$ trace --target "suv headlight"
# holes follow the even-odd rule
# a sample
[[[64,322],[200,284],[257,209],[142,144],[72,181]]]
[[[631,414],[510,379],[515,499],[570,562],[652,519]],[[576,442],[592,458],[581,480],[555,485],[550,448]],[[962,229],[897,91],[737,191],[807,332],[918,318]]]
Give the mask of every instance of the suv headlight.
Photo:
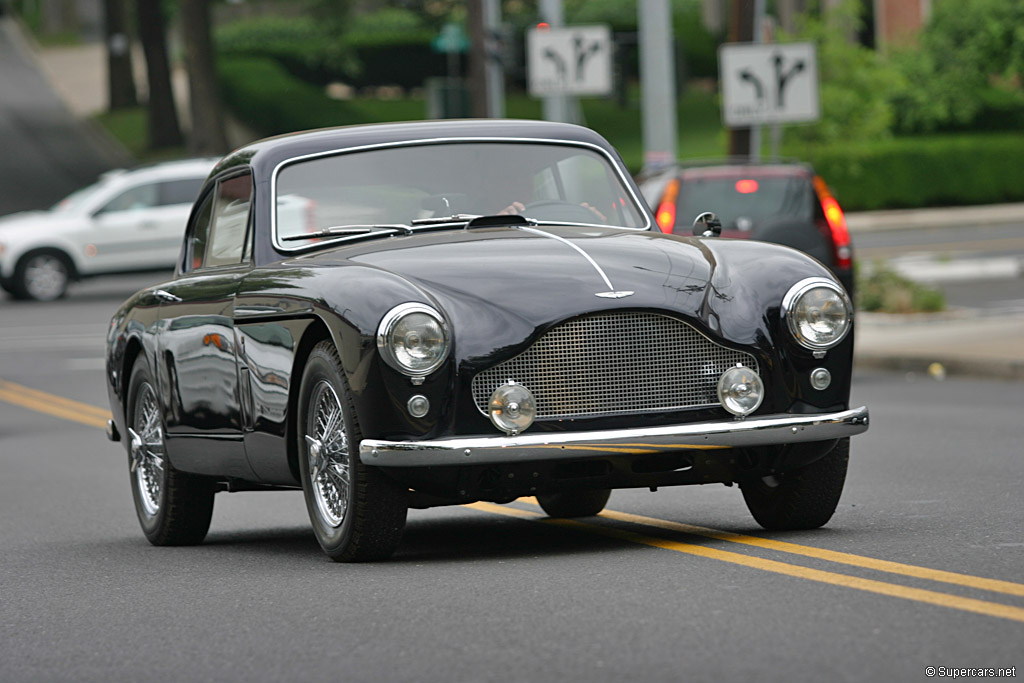
[[[841,342],[848,333],[851,327],[853,308],[848,296],[840,285],[826,278],[816,277],[800,281],[789,290],[782,301],[782,314],[793,337],[800,345],[813,351],[822,351],[833,347]]]
[[[384,316],[378,328],[377,345],[385,361],[396,370],[411,377],[423,377],[437,369],[446,359],[449,348],[447,327],[441,315],[434,309],[424,304],[408,303],[394,307]]]

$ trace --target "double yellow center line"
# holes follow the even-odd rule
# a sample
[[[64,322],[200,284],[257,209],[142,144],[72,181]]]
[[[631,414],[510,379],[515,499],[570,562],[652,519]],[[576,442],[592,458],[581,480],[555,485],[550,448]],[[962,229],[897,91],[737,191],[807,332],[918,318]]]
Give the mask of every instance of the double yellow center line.
[[[107,420],[111,418],[111,413],[104,409],[30,388],[0,379],[0,400],[54,416],[88,425],[102,428],[106,427]]]
[[[609,510],[601,512],[597,522],[548,518],[538,510],[480,502],[463,507],[489,513],[515,517],[625,541],[797,578],[1024,623],[1024,608],[1011,605],[812,568],[648,533],[654,532],[695,537],[752,547],[761,550],[797,556],[884,573],[1017,597],[1024,597],[1024,584],[938,570],[781,541]],[[57,417],[96,427],[105,427],[110,411],[0,379],[0,400]],[[520,499],[520,503],[536,506],[534,499]]]
[[[1024,622],[1024,608],[924,589],[812,568],[653,535],[648,535],[619,526],[578,520],[547,518],[542,513],[520,508],[481,502],[463,506],[480,511],[521,518],[634,543],[687,554],[787,576],[995,617]],[[847,565],[1016,596],[1024,596],[1024,584],[984,578],[932,569],[757,537],[620,512],[605,510],[598,518],[650,529],[663,530],[735,543]],[[533,503],[532,498],[519,501]]]

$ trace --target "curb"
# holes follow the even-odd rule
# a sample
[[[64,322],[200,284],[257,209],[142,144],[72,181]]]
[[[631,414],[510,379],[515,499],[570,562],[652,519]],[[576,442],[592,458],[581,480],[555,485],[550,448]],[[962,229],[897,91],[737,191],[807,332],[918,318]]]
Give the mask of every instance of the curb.
[[[855,354],[853,369],[855,373],[862,370],[877,370],[907,372],[942,379],[949,376],[982,378],[1024,382],[1024,361],[968,359],[935,357],[897,356],[880,353]]]
[[[846,213],[847,225],[853,234],[881,231],[913,229],[927,227],[944,227],[1010,224],[1015,223],[1024,223],[1024,203],[1009,204],[892,210]]]

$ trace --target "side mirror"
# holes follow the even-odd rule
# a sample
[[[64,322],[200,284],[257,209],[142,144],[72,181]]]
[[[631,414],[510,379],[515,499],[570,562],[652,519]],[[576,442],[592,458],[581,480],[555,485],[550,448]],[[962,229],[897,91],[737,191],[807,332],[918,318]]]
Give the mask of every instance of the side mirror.
[[[705,212],[698,215],[693,222],[693,235],[704,237],[719,237],[723,228],[720,220],[717,215],[711,212]]]

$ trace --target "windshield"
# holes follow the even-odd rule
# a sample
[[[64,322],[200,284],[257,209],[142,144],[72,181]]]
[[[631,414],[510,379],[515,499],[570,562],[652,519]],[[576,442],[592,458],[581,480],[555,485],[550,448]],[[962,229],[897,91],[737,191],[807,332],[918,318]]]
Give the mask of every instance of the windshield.
[[[677,224],[689,226],[689,221],[702,212],[711,211],[717,214],[725,230],[748,229],[762,222],[783,218],[811,220],[813,214],[812,191],[808,180],[795,177],[775,177],[752,174],[742,176],[714,177],[686,179],[680,184],[679,197],[677,207]]]
[[[91,197],[102,190],[109,184],[110,178],[105,176],[94,184],[78,189],[51,207],[50,211],[63,213],[66,212],[73,212],[77,210],[88,203]]]
[[[286,249],[300,248],[313,242],[288,239],[337,226],[406,224],[462,214],[475,216],[514,213],[543,222],[605,225],[639,229],[647,228],[647,219],[610,160],[590,148],[564,144],[489,142],[408,145],[311,158],[284,166],[275,178],[276,244]]]

